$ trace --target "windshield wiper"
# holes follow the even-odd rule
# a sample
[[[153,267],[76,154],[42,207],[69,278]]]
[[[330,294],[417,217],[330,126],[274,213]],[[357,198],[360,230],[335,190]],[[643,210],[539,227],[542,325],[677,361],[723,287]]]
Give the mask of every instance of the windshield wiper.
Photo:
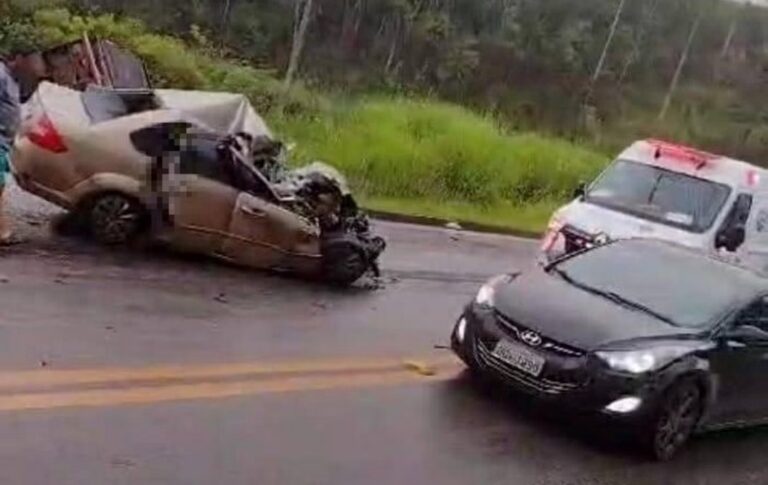
[[[617,293],[598,289],[575,280],[564,270],[557,268],[551,270],[565,281],[573,286],[595,295],[600,296],[622,306],[644,313],[664,322],[674,326],[680,326],[679,324],[667,316],[663,315],[648,307],[639,303],[629,300]]]
[[[629,300],[614,292],[607,292],[599,290],[595,290],[596,294],[599,294],[608,298],[616,303],[631,309],[637,310],[674,326],[680,326],[677,322],[666,316],[661,314],[650,308],[642,304]]]

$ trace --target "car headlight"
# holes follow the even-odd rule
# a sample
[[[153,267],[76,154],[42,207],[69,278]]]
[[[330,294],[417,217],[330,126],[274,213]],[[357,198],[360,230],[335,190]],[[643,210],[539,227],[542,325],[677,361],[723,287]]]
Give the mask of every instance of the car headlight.
[[[491,279],[480,288],[475,298],[475,303],[482,306],[493,307],[495,304],[495,298],[496,290],[500,284],[508,280],[509,276],[507,275],[499,275]]]
[[[467,325],[468,324],[466,318],[462,317],[459,321],[456,327],[455,332],[456,337],[459,343],[463,343],[465,339],[466,335]]]
[[[633,374],[640,374],[657,370],[690,352],[692,349],[686,346],[665,346],[656,348],[626,351],[599,351],[595,354],[612,369],[621,372],[625,372]]]

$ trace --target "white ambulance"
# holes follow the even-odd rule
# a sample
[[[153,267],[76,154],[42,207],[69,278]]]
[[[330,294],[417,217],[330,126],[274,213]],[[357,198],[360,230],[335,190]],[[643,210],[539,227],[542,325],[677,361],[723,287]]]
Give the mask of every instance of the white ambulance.
[[[555,212],[542,242],[542,257],[547,261],[572,252],[611,240],[640,237],[667,240],[708,252],[732,255],[741,262],[753,261],[763,269],[768,267],[768,170],[747,163],[660,140],[637,141],[627,149],[590,185],[580,187],[575,200]]]

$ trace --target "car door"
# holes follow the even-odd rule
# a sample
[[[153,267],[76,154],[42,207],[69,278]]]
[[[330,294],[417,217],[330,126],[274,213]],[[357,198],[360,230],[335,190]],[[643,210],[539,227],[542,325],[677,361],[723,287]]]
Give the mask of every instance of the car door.
[[[768,270],[768,193],[764,192],[759,192],[754,199],[754,205],[746,225],[746,239],[745,243],[738,253],[745,265],[759,271],[763,271]]]
[[[185,122],[166,122],[152,124],[130,132],[130,142],[134,150],[146,157],[148,162],[139,178],[143,181],[143,197],[150,211],[155,229],[159,232],[158,236],[178,249],[190,252],[218,255],[230,229],[232,213],[240,191],[221,180],[216,179],[217,171],[210,168],[217,167],[216,141],[205,138],[194,138],[190,136],[191,125]]]
[[[189,252],[219,255],[230,229],[233,211],[239,194],[234,188],[215,180],[195,174],[176,173],[165,177],[162,197],[166,200],[167,205],[165,209],[171,216],[172,229],[165,239],[178,249]]]
[[[240,192],[235,204],[227,237],[223,245],[222,254],[226,258],[241,264],[257,268],[295,271],[310,270],[320,262],[319,233],[316,227],[290,211],[245,192]]]
[[[718,339],[719,347],[712,359],[713,369],[717,377],[717,406],[713,417],[719,422],[746,421],[768,417],[768,295],[758,299],[736,315],[731,324],[722,331]]]

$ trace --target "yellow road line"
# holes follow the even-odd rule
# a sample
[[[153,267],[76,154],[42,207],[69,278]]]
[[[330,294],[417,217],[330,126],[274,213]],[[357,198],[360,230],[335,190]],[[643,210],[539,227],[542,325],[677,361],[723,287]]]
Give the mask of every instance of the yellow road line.
[[[0,372],[0,389],[26,388],[52,386],[120,383],[127,384],[146,381],[157,383],[190,379],[206,379],[267,376],[279,376],[285,374],[308,374],[358,372],[384,372],[404,368],[414,361],[405,359],[383,359],[331,360],[242,363],[207,365],[171,365],[140,368],[53,370],[42,369],[30,371]],[[428,359],[424,361],[426,366],[437,368],[450,368],[456,366],[456,360],[450,357]]]
[[[22,394],[13,394],[0,397],[0,411],[17,411],[40,410],[73,407],[92,407],[155,403],[177,401],[230,398],[241,396],[338,389],[391,386],[424,382],[431,383],[452,379],[457,373],[447,372],[434,376],[420,375],[405,369],[384,372],[378,371],[365,374],[343,375],[324,375],[305,377],[291,377],[275,380],[196,384],[188,385],[173,385],[162,387],[140,387],[124,389],[103,389],[99,390]]]

